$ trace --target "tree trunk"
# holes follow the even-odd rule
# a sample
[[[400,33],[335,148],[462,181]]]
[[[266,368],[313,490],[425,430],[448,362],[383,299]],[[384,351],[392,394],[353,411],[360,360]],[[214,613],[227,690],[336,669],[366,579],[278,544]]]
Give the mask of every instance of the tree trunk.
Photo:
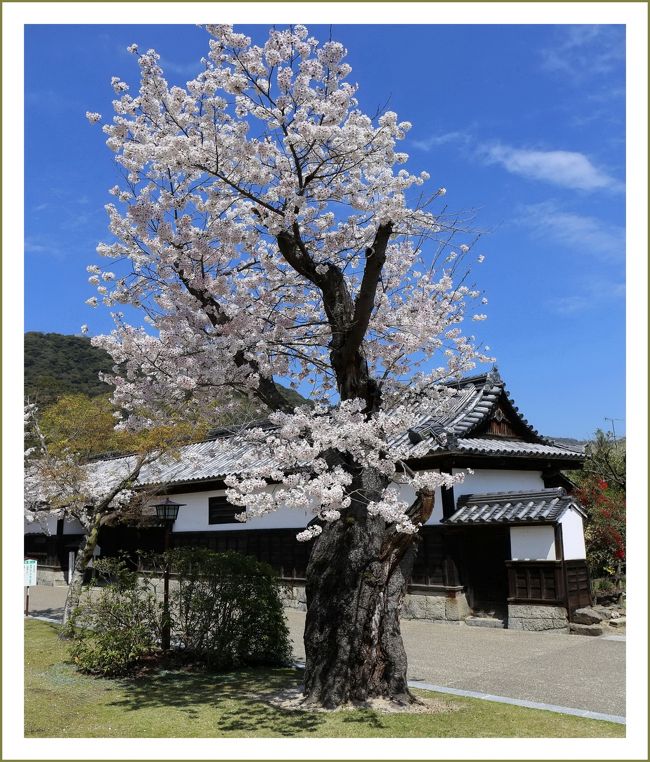
[[[98,513],[95,516],[88,532],[82,541],[76,556],[74,570],[69,585],[64,608],[63,619],[64,624],[68,622],[72,613],[79,603],[85,572],[93,556],[94,551],[97,545],[102,515]]]
[[[332,709],[349,701],[362,702],[375,697],[382,697],[403,704],[415,701],[407,686],[407,659],[400,632],[400,612],[416,553],[415,535],[398,534],[380,518],[368,516],[364,507],[355,501],[341,519],[325,526],[313,547],[307,570],[307,614],[304,638],[306,653],[305,702]]]

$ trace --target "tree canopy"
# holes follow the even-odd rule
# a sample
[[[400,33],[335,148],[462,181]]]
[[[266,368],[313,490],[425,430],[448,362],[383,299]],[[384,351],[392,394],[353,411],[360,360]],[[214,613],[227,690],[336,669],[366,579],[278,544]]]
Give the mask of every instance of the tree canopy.
[[[113,242],[98,245],[99,253],[127,268],[120,274],[91,264],[89,281],[99,292],[88,303],[131,304],[143,310],[153,332],[126,324],[118,311],[113,334],[95,339],[124,370],[114,378],[116,404],[130,413],[131,425],[152,425],[153,419],[137,416],[138,406],[164,417],[167,407],[209,407],[216,393],[231,401],[241,394],[255,397],[272,410],[277,430],[272,443],[258,435],[267,471],[241,481],[232,478],[230,497],[251,512],[264,513],[280,504],[313,505],[322,519],[334,521],[349,502],[350,468],[324,463],[323,453],[339,453],[392,477],[403,455],[387,443],[416,420],[415,404],[423,397],[441,406],[450,392],[439,384],[472,367],[478,353],[473,336],[462,333],[467,303],[481,294],[466,283],[468,271],[458,263],[471,246],[462,242],[454,252],[447,244],[457,228],[434,210],[445,190],[421,191],[430,177],[400,168],[409,158],[396,147],[411,127],[388,110],[375,119],[360,112],[342,44],[330,41],[320,44],[302,26],[272,31],[263,47],[226,26],[208,26],[210,49],[202,72],[184,88],[168,86],[155,51],[129,50],[137,56],[142,78],[138,95],[132,96],[126,83],[114,77],[116,116],[104,128],[125,182],[110,189],[116,200],[107,206]],[[309,386],[320,407],[296,414],[276,386],[278,377]],[[370,507],[406,531],[415,528],[393,490]],[[263,486],[270,481],[282,483],[271,502]],[[296,475],[306,454],[313,468]],[[88,113],[91,123],[100,121],[100,114]],[[417,490],[423,477],[414,477]]]

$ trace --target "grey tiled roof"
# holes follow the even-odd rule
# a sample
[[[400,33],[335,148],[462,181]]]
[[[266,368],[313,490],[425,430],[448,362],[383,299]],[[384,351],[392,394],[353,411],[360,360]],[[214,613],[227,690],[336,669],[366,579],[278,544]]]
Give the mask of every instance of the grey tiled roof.
[[[461,495],[458,499],[456,512],[444,520],[445,523],[460,525],[537,523],[555,523],[570,506],[583,513],[579,503],[562,488],[556,488],[529,492],[511,492]]]
[[[463,455],[504,456],[516,458],[541,458],[575,462],[585,457],[583,452],[542,437],[517,411],[497,371],[471,377],[450,385],[457,391],[446,406],[443,413],[423,411],[414,427],[393,440],[393,444],[407,445],[409,460],[444,453],[453,453]],[[183,447],[174,455],[166,455],[159,461],[143,468],[139,481],[141,485],[190,483],[218,479],[241,470],[241,459],[251,448],[241,436],[230,435]],[[490,416],[504,396],[527,434],[527,440],[501,437],[471,436],[473,432]],[[127,471],[132,460],[127,457],[94,462],[88,466],[95,476],[115,477]]]
[[[242,456],[249,452],[251,446],[241,438],[233,436],[184,446],[174,453],[165,454],[156,462],[146,465],[142,469],[137,483],[142,486],[160,484],[177,484],[218,479],[242,470],[241,465]],[[126,474],[134,463],[134,458],[130,456],[108,460],[97,461],[87,465],[94,478],[112,479]]]
[[[489,373],[466,378],[449,386],[457,391],[443,414],[423,411],[416,425],[395,440],[398,444],[411,443],[411,457],[416,458],[442,451],[492,455],[533,456],[578,460],[584,458],[584,451],[561,444],[539,434],[520,413],[498,372],[494,369]],[[483,436],[471,437],[473,433],[493,414],[501,401],[510,407],[528,441],[512,438]]]
[[[456,450],[463,453],[497,455],[540,457],[548,458],[575,459],[581,459],[584,455],[583,451],[569,448],[562,445],[553,443],[549,439],[549,444],[523,441],[519,440],[482,437],[457,439]]]

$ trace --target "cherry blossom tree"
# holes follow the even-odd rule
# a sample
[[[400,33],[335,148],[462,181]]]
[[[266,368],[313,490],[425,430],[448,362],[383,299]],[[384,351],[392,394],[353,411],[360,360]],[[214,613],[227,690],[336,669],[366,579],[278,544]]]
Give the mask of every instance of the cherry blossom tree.
[[[37,522],[48,532],[51,519],[76,520],[83,528],[83,537],[77,552],[64,607],[64,623],[68,620],[79,601],[85,573],[97,549],[100,531],[104,525],[121,521],[139,522],[146,504],[164,487],[164,482],[154,475],[163,473],[166,459],[174,458],[179,445],[195,437],[199,431],[196,426],[177,421],[174,426],[159,427],[141,432],[114,431],[114,422],[105,401],[77,396],[63,398],[41,414],[35,404],[25,405],[25,433],[29,446],[25,451],[24,514],[29,523]],[[88,456],[101,451],[117,447],[130,454],[113,460],[93,461]],[[148,469],[149,480],[146,488],[138,484],[139,476]]]
[[[318,43],[302,25],[271,31],[262,47],[225,25],[209,25],[209,49],[200,74],[181,88],[167,84],[156,52],[128,48],[138,59],[142,81],[135,95],[121,79],[113,77],[115,116],[103,128],[124,177],[107,209],[112,237],[97,250],[112,261],[108,268],[88,267],[98,292],[88,304],[129,305],[142,309],[147,327],[128,325],[117,307],[113,334],[95,339],[119,364],[113,403],[130,414],[128,427],[149,426],[165,419],[171,409],[208,414],[216,394],[221,400],[246,395],[264,404],[271,425],[240,432],[250,444],[237,475],[227,479],[228,497],[250,517],[263,515],[281,505],[313,510],[314,520],[298,538],[313,543],[307,574],[305,702],[330,707],[378,695],[410,703],[398,616],[414,558],[417,528],[431,515],[435,487],[452,484],[452,477],[434,472],[413,473],[404,462],[413,447],[405,432],[426,412],[442,410],[454,392],[444,382],[458,377],[482,357],[474,339],[461,331],[469,301],[480,298],[460,264],[472,241],[451,250],[451,236],[463,232],[461,221],[445,221],[441,201],[445,188],[426,193],[427,173],[414,174],[403,168],[409,156],[397,148],[412,126],[389,111],[371,117],[360,110],[341,43]],[[278,378],[310,391],[313,406],[294,408],[278,390]],[[102,121],[99,114],[87,113],[90,123]]]

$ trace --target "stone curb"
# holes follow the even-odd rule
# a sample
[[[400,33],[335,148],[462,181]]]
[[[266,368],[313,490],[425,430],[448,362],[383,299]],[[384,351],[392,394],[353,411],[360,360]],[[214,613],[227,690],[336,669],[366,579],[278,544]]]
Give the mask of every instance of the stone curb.
[[[32,615],[30,614],[25,617],[25,619],[31,619],[48,622],[49,623],[62,624],[62,618],[55,618],[37,615]]]
[[[619,724],[626,724],[625,717],[579,709],[564,707],[543,703],[494,695],[471,691],[439,686],[424,682],[411,680],[407,682],[410,687],[461,696],[508,704],[581,717],[590,719],[613,722]]]
[[[460,696],[525,707],[581,717],[590,719],[613,722],[619,724],[626,724],[626,717],[613,715],[586,710],[558,706],[544,703],[506,697],[478,692],[440,686],[417,680],[408,680],[409,687]],[[293,665],[300,669],[304,669],[306,663],[297,661]]]

